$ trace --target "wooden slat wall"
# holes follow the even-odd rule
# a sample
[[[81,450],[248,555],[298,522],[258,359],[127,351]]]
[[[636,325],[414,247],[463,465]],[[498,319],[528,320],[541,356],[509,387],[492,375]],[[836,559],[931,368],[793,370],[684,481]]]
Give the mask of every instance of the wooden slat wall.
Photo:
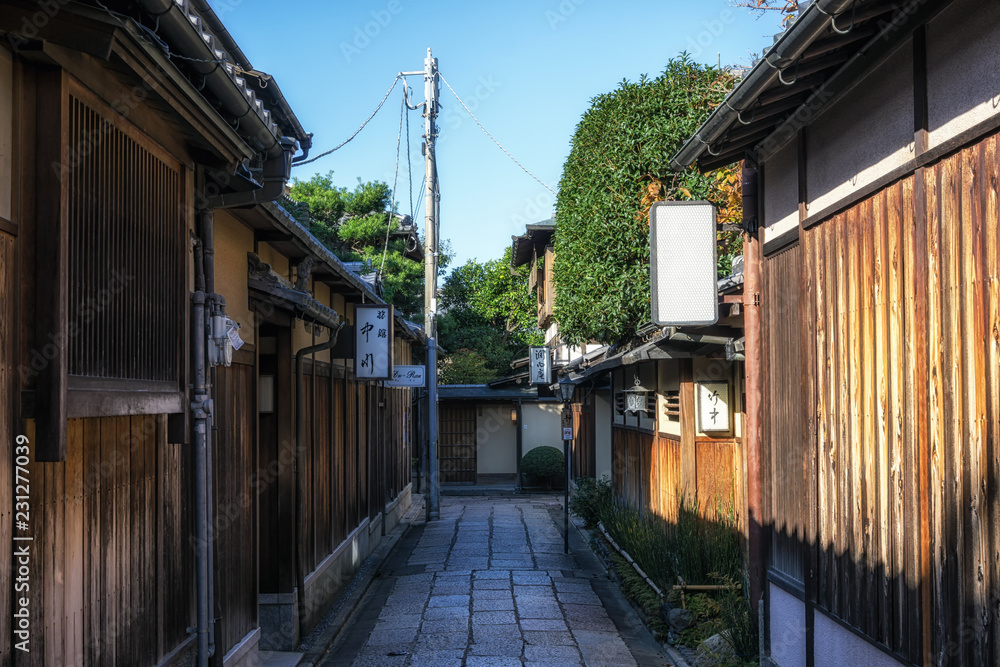
[[[582,389],[578,389],[576,398],[577,402],[572,403],[573,428],[572,455],[572,475],[574,479],[585,477],[590,478],[596,477],[596,443],[595,420],[595,399],[593,393]]]
[[[764,374],[764,404],[768,407],[763,429],[769,456],[763,463],[769,468],[772,539],[772,553],[770,565],[795,581],[803,582],[802,555],[806,509],[801,501],[805,490],[801,422],[801,368],[799,359],[800,319],[799,304],[800,246],[795,245],[765,260],[762,300],[764,355],[767,370]]]
[[[476,408],[462,405],[440,405],[439,460],[441,483],[475,483],[477,472],[476,443]]]
[[[647,509],[654,514],[669,521],[676,520],[682,491],[682,446],[678,439],[662,434],[617,427],[613,429],[612,450],[613,463],[612,485],[614,493],[634,506]],[[697,471],[697,499],[703,512],[714,517],[721,501],[723,511],[728,512],[733,509],[739,514],[738,499],[742,498],[742,455],[738,441],[700,438],[696,441]]]
[[[230,368],[216,367],[217,400],[214,427],[214,503],[216,611],[219,619],[216,625],[216,646],[219,653],[224,654],[257,626],[258,593],[256,520],[257,494],[253,481],[257,468],[255,426],[257,412],[255,401],[255,366],[234,363]]]
[[[803,309],[815,317],[813,366],[792,374],[788,348],[797,344],[795,330],[777,335],[781,310],[768,318],[765,378],[769,377],[767,436],[773,453],[768,484],[774,494],[772,506],[774,526],[793,526],[802,539],[801,494],[786,495],[807,469],[796,452],[816,457],[817,520],[814,539],[818,542],[817,605],[885,646],[906,662],[921,663],[925,627],[930,633],[929,665],[1000,665],[1000,512],[997,501],[1000,478],[1000,282],[998,275],[997,138],[993,136],[884,189],[860,204],[802,233],[802,274],[772,258],[765,260],[765,313],[774,298],[808,283]],[[813,376],[815,388],[805,402],[816,405],[813,441],[805,441],[804,420],[783,412],[778,378],[785,377],[791,387],[803,373]],[[923,617],[921,599],[929,594],[930,618]],[[772,566],[783,567],[776,549]]]
[[[153,665],[187,637],[186,628],[193,623],[193,552],[184,538],[194,526],[187,514],[190,484],[180,446],[166,444],[166,420],[162,415],[69,420],[68,429],[68,459],[62,463],[31,463],[32,550],[31,597],[32,625],[31,654],[17,653],[16,665]],[[33,441],[34,423],[28,422],[27,434]]]

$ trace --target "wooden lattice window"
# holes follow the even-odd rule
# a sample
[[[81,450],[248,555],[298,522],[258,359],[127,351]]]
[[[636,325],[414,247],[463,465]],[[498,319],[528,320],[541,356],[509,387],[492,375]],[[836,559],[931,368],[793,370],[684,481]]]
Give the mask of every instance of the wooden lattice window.
[[[667,420],[671,422],[680,422],[680,394],[679,390],[673,390],[664,392],[664,414]]]
[[[184,167],[116,110],[57,67],[38,67],[36,75],[36,122],[34,198],[35,250],[35,354],[44,362],[32,365],[26,414],[36,420],[36,461],[65,461],[68,418],[147,414],[185,415],[187,228],[190,188]],[[178,433],[186,433],[182,420],[172,419]]]
[[[76,95],[69,95],[70,188],[68,206],[68,280],[69,330],[75,332],[68,349],[68,373],[73,376],[177,384],[180,364],[182,334],[180,312],[182,295],[184,190],[180,165],[124,122],[116,122]]]

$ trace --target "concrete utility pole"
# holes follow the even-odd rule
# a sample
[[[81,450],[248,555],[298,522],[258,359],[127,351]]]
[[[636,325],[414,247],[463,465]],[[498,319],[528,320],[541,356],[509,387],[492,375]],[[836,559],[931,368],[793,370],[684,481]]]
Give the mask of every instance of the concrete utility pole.
[[[438,439],[438,413],[436,368],[437,358],[436,325],[437,304],[438,244],[437,232],[438,218],[438,196],[435,157],[436,130],[435,123],[438,111],[438,77],[437,62],[428,47],[424,70],[425,98],[424,118],[425,122],[424,145],[426,182],[425,199],[425,307],[424,324],[428,342],[427,364],[428,410],[428,439],[430,471],[427,508],[429,520],[437,520],[440,516],[439,493],[439,475],[437,451]]]

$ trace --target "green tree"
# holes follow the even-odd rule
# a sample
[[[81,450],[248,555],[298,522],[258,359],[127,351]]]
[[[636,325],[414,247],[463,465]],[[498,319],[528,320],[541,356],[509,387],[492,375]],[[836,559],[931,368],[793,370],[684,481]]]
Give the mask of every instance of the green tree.
[[[510,268],[511,251],[509,247],[501,259],[482,262],[471,260],[453,270],[444,282],[441,294],[441,314],[438,325],[439,341],[449,353],[441,363],[442,382],[458,384],[479,383],[509,375],[511,361],[526,354],[528,346],[543,343],[543,337],[536,324],[536,304],[534,295],[529,292],[526,270],[513,273]],[[482,369],[488,370],[488,376],[483,376]]]
[[[577,126],[560,183],[557,206],[554,274],[556,290],[555,314],[563,340],[573,344],[594,341],[617,343],[629,337],[650,318],[648,214],[652,202],[664,199],[709,199],[717,204],[722,220],[731,220],[739,212],[739,173],[733,168],[714,174],[700,174],[695,168],[675,173],[667,160],[691,136],[737,81],[728,70],[696,64],[684,54],[669,62],[663,74],[653,80],[644,75],[637,83],[623,81],[615,91],[597,96]],[[724,246],[720,268],[724,270],[737,242],[734,234],[721,239]]]
[[[332,171],[325,175],[317,174],[305,181],[293,179],[290,196],[296,202],[293,212],[299,219],[308,223],[314,235],[343,261],[367,261],[380,275],[384,296],[405,318],[418,319],[422,316],[424,272],[423,264],[406,257],[406,240],[390,237],[391,232],[398,229],[391,189],[383,182],[358,182],[353,190],[333,185]],[[447,266],[450,256],[449,245],[444,240],[439,258],[442,270]]]

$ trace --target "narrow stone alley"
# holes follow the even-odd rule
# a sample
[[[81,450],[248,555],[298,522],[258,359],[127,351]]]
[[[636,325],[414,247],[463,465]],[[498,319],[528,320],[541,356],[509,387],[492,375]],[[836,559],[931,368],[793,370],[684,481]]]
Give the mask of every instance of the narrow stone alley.
[[[668,664],[656,644],[576,530],[571,526],[571,553],[563,554],[561,498],[536,497],[443,497],[440,521],[415,523],[389,557],[349,626],[323,665],[347,667],[485,665],[582,665],[647,666]]]

